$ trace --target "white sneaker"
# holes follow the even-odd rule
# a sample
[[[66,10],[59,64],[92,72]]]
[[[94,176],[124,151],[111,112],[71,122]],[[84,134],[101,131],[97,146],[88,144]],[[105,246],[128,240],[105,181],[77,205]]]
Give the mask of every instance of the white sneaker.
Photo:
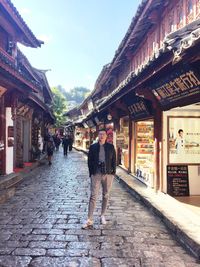
[[[107,223],[107,222],[104,215],[102,215],[100,219],[101,220],[101,224],[104,225],[108,224]]]
[[[83,224],[82,229],[88,229],[93,228],[93,221],[89,219]]]

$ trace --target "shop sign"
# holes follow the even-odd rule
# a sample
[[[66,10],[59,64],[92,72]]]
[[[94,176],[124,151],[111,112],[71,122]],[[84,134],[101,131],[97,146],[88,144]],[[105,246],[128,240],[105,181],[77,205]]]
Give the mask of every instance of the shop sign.
[[[172,196],[189,196],[189,187],[188,170],[188,166],[186,165],[168,165],[167,168],[167,193]]]
[[[91,120],[87,120],[89,121],[86,121],[87,126],[90,128],[94,127],[95,125],[93,121]]]
[[[128,109],[130,113],[132,118],[135,119],[140,119],[145,118],[149,116],[150,116],[150,110],[147,104],[144,99],[140,98],[136,98],[138,99],[130,105],[128,105]]]
[[[5,92],[7,89],[1,86],[0,87],[0,99],[1,97]]]
[[[94,107],[93,104],[92,100],[89,100],[88,103],[88,108],[90,112],[93,108]]]
[[[88,125],[84,122],[83,124],[84,128],[88,128]]]
[[[164,106],[186,98],[190,96],[195,96],[200,95],[200,75],[198,75],[195,71],[190,68],[190,69],[177,71],[173,73],[165,79],[165,78],[160,81],[154,86],[151,88],[154,95],[161,105]]]
[[[98,125],[101,123],[98,117],[96,116],[94,119],[95,123]]]

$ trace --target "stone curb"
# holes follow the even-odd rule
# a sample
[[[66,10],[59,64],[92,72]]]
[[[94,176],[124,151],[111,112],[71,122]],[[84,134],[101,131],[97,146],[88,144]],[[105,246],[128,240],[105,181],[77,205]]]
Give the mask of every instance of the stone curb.
[[[8,175],[5,175],[3,179],[1,180],[0,181],[0,204],[2,204],[4,203],[15,194],[16,188],[28,175],[28,174],[36,168],[43,164],[43,162],[45,159],[46,155],[44,155],[41,159],[36,162],[33,163],[32,166],[28,166],[23,169],[23,171],[16,173],[12,173]]]
[[[141,202],[155,214],[159,217],[170,231],[178,242],[184,247],[188,250],[199,260],[200,258],[200,244],[186,234],[176,223],[176,222],[172,220],[165,215],[163,213],[159,208],[155,207],[147,198],[142,195],[128,184],[128,183],[117,175],[116,176],[116,180],[135,198]]]

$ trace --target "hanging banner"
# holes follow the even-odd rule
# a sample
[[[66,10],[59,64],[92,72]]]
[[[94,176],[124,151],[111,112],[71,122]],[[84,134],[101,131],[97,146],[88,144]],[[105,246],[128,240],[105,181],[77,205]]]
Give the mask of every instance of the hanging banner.
[[[196,97],[200,97],[200,73],[199,73],[195,70],[189,67],[185,68],[176,70],[165,78],[166,77],[161,77],[163,78],[151,87],[152,92],[161,105],[162,106],[173,105],[175,102],[186,99],[188,97],[192,96]]]

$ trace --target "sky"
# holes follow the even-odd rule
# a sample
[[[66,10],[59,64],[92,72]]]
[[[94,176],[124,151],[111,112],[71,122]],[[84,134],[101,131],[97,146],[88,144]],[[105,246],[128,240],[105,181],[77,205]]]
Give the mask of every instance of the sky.
[[[20,46],[21,51],[26,55],[33,67],[40,69],[48,70],[47,75],[48,80],[51,87],[60,85],[67,90],[76,87],[82,86],[92,90],[97,79],[104,65],[112,61],[114,54],[127,31],[133,17],[141,1],[142,0],[47,0],[12,0],[12,2],[19,12],[26,23],[37,38],[44,41],[44,45],[40,48],[33,48]]]

